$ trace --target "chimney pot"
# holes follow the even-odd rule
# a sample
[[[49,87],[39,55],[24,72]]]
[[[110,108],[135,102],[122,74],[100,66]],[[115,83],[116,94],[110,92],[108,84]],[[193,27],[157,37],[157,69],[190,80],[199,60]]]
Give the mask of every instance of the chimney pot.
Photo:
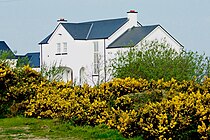
[[[131,10],[128,12],[126,13],[139,13],[135,11],[135,10]]]
[[[68,21],[67,20],[63,18],[61,18],[57,20],[58,23],[62,23],[61,22],[63,23]]]

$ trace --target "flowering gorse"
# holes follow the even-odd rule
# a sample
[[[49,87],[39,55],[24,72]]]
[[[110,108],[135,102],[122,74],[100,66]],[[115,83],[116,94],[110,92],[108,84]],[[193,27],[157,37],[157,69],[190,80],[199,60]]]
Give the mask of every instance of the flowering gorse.
[[[190,81],[177,81],[173,78],[169,81],[164,81],[164,79],[154,80],[148,81],[144,79],[135,79],[131,78],[119,79],[114,79],[109,82],[103,83],[96,87],[91,87],[85,84],[82,86],[74,86],[71,81],[67,83],[54,81],[49,82],[38,73],[27,66],[22,69],[12,70],[10,68],[0,65],[0,82],[1,89],[0,100],[2,104],[0,109],[3,110],[5,104],[10,109],[11,113],[22,112],[28,117],[47,118],[58,118],[72,123],[78,125],[89,125],[94,126],[100,124],[106,124],[109,128],[116,129],[126,137],[131,137],[140,135],[147,139],[188,139],[192,136],[197,139],[209,139],[210,131],[210,78],[206,78],[203,83],[199,84],[192,80]]]

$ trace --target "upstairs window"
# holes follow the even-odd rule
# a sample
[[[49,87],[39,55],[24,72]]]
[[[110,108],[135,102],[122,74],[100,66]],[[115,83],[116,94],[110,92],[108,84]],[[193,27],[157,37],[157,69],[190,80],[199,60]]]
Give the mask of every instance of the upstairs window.
[[[63,52],[66,53],[67,53],[67,42],[63,42]]]
[[[61,43],[57,43],[57,52],[58,54],[61,53]]]
[[[67,55],[67,42],[62,42],[64,43],[57,43],[57,51],[55,55]]]

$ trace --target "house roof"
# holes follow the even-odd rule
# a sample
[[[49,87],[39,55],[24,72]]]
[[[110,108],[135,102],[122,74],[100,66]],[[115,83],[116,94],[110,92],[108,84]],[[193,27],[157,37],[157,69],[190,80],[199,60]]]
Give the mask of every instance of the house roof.
[[[115,32],[129,20],[126,18],[117,18],[119,19],[114,19],[104,20],[94,21],[78,23],[60,23],[68,32],[75,40],[83,40],[100,39],[106,39],[112,35]],[[39,43],[40,44],[47,44],[50,38],[54,32],[52,33]]]
[[[172,38],[182,47],[185,47],[179,42],[170,34],[160,25],[151,25],[149,26],[134,27],[130,29],[129,29],[125,32],[119,37],[108,46],[107,48],[114,48],[127,47],[131,47],[136,45],[141,41],[155,29],[155,28],[160,27],[162,29]]]
[[[134,27],[130,29],[129,29],[125,32],[119,37],[108,46],[107,48],[111,48],[128,47],[134,46],[136,45],[142,40],[149,34],[157,27],[160,25],[152,25],[150,26],[144,26],[138,27]]]
[[[7,51],[11,51],[7,44],[6,45],[5,41],[0,41],[0,50]]]
[[[2,54],[2,51],[6,51],[12,53],[10,54],[12,55],[7,57],[12,58],[15,56],[11,49],[9,47],[5,42],[6,41],[0,41],[0,50]]]
[[[29,65],[34,68],[40,67],[40,53],[39,52],[36,52],[32,53],[28,53],[24,56],[28,57],[29,61]]]
[[[44,40],[43,40],[38,44],[48,44],[48,42],[51,37],[53,33],[51,33],[51,34],[47,36]]]
[[[40,66],[40,53],[39,52],[35,52],[33,53],[28,53],[25,55],[16,55],[16,59],[20,58],[24,58],[27,57],[29,61],[29,66],[33,68],[39,68]]]

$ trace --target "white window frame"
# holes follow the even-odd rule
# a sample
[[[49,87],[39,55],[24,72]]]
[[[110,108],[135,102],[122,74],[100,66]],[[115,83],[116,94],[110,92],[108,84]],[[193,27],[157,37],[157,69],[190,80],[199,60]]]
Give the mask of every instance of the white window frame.
[[[68,49],[67,51],[67,42],[63,42],[63,53],[67,53]]]
[[[100,74],[99,73],[99,47],[98,42],[94,42],[94,67],[93,65],[94,68],[93,73],[96,75]]]
[[[57,43],[57,53],[60,54],[61,52],[61,43]]]

